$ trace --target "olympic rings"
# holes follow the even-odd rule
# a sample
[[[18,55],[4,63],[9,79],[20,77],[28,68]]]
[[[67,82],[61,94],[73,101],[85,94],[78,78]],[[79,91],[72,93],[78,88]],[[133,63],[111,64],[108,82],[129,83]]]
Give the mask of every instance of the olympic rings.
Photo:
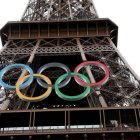
[[[60,91],[58,86],[61,81],[66,77],[67,77],[68,74],[64,74],[62,75],[56,80],[55,85],[55,90],[57,95],[62,99],[69,101],[75,101],[80,100],[86,97],[90,92],[90,86],[87,86],[84,92],[79,95],[71,96],[66,95],[64,94]],[[76,75],[83,79],[86,83],[89,83],[90,82],[88,78],[82,74],[78,73],[71,73],[72,76]]]
[[[30,85],[33,80],[33,71],[29,66],[22,64],[12,64],[10,65],[9,65],[4,68],[0,71],[0,85],[4,87],[4,88],[11,89],[15,89],[16,87],[17,86],[13,86],[5,83],[2,79],[2,78],[6,72],[14,68],[18,68],[17,67],[21,68],[25,68],[30,74],[30,78],[28,78],[28,80],[24,82],[24,83],[20,85],[20,89],[24,89],[25,88],[29,85]]]
[[[80,69],[85,66],[88,65],[92,64],[93,65],[97,66],[101,68],[105,71],[105,76],[101,81],[94,83],[90,83],[90,84],[83,81],[79,78],[78,77],[76,74],[74,77],[75,79],[77,83],[78,83],[84,86],[95,86],[102,85],[106,83],[109,77],[109,72],[107,67],[103,64],[99,62],[95,61],[87,61],[85,62],[84,62],[80,64],[75,68],[74,72],[79,72]]]
[[[61,88],[67,85],[71,79],[71,72],[69,68],[65,65],[61,63],[55,63],[57,62],[53,63],[49,63],[44,65],[40,67],[37,73],[41,74],[43,71],[49,68],[54,67],[58,67],[63,69],[67,72],[67,76],[63,82],[59,83],[58,87],[59,85],[59,88]],[[39,78],[37,78],[37,81],[39,85],[45,88],[48,88],[48,86],[51,87],[53,87],[54,90],[54,86],[53,85],[49,85],[45,83]]]
[[[52,87],[48,87],[48,90],[43,94],[37,97],[28,97],[24,95],[21,93],[19,88],[20,84],[24,82],[25,80],[26,82],[26,78],[27,80],[30,76],[31,75],[26,75],[28,76],[25,76],[19,79],[17,83],[16,84],[16,90],[17,94],[19,97],[21,99],[25,101],[36,102],[41,101],[48,97],[50,94],[52,90]],[[45,82],[49,83],[47,84],[52,84],[49,78],[41,74],[35,74],[32,76],[44,78],[42,79],[46,81]]]
[[[62,99],[69,101],[75,101],[80,100],[84,98],[89,94],[91,85],[92,86],[98,86],[102,85],[106,83],[109,77],[109,72],[107,67],[103,64],[99,62],[95,61],[85,61],[87,62],[83,62],[80,64],[75,68],[74,73],[71,73],[70,69],[65,65],[61,63],[52,63],[46,64],[39,68],[37,74],[33,74],[33,70],[28,66],[23,64],[12,64],[8,66],[7,66],[0,71],[0,85],[8,89],[16,89],[16,92],[20,99],[25,100],[23,101],[36,102],[41,101],[48,97],[53,89],[55,89],[56,95]],[[93,83],[90,83],[90,81],[85,75],[78,73],[81,68],[88,65],[94,65],[99,67],[105,72],[105,76],[101,81]],[[16,86],[8,85],[10,84],[5,83],[2,79],[5,73],[10,70],[17,67],[25,69],[29,72],[29,75],[25,76],[21,78],[17,81]],[[36,97],[29,97],[21,93],[20,89],[23,89],[29,86],[32,82],[34,77],[38,79],[37,80],[38,84],[45,88],[47,88],[47,91],[41,95]],[[62,93],[59,89],[65,86],[70,82],[72,76],[75,80],[80,86],[86,87],[84,92],[79,94],[80,95],[69,96]],[[45,69],[51,68],[52,67],[58,67],[63,69],[67,72],[66,73],[60,76],[56,81],[54,85],[52,85],[52,83],[50,79],[46,76],[41,74]]]

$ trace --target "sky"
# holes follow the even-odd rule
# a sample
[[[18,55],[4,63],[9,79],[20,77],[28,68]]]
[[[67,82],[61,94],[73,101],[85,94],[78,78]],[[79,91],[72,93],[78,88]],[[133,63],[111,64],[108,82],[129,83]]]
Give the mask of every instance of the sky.
[[[118,49],[138,76],[140,77],[140,28],[140,7],[139,9],[140,4],[140,0],[93,0],[98,13],[99,17],[104,18],[109,18],[116,23],[119,27],[118,45]],[[20,20],[29,0],[0,0],[0,28],[2,28],[6,22],[11,21],[18,21]],[[1,46],[1,41],[0,43],[0,48]]]

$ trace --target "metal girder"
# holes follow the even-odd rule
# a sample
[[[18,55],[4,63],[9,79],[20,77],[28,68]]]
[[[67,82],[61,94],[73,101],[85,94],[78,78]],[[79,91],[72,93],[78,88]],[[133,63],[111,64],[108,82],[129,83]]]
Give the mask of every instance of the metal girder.
[[[36,54],[61,54],[63,53],[68,54],[72,53],[81,52],[74,46],[67,46],[63,47],[42,47],[37,49]],[[22,48],[24,49],[18,48],[16,49],[12,48],[9,48],[5,49],[2,53],[2,55],[11,54],[30,54],[33,50],[33,48]],[[84,52],[99,51],[114,51],[114,49],[110,46],[98,45],[100,46],[92,45],[91,46],[87,46],[83,47]]]
[[[140,105],[140,90],[139,92],[140,85],[140,81],[138,77],[130,67],[116,48],[117,44],[117,38],[118,28],[113,22],[108,19],[99,19],[93,3],[91,0],[30,0],[27,7],[20,22],[10,22],[4,26],[1,32],[2,41],[5,45],[1,51],[0,58],[0,62],[1,68],[12,63],[17,63],[23,62],[28,64],[37,65],[38,61],[43,57],[47,55],[50,60],[51,56],[58,57],[62,57],[71,55],[73,57],[78,57],[79,61],[81,53],[83,60],[92,60],[99,61],[105,64],[108,68],[110,72],[110,76],[108,82],[104,85],[100,87],[100,92],[106,105],[104,106],[123,106]],[[90,78],[92,82],[97,79],[101,80],[104,74],[101,70],[93,67],[90,68],[92,69],[83,72],[87,76],[87,71]],[[10,78],[16,79],[19,73],[15,71],[15,73],[5,75],[5,80]],[[60,71],[55,71],[55,77],[60,74]],[[54,73],[52,72],[48,72],[51,77]],[[92,76],[93,72],[95,75],[95,80]],[[96,96],[93,100],[97,100]],[[94,105],[95,107],[98,103]]]
[[[8,135],[17,136],[22,135],[23,138],[25,134],[26,135],[40,135],[38,136],[53,134],[53,139],[55,136],[55,134],[62,134],[60,135],[66,134],[71,136],[73,134],[77,134],[78,132],[78,136],[81,134],[86,134],[90,136],[92,134],[100,134],[105,133],[107,136],[109,133],[109,139],[112,133],[113,134],[117,136],[120,133],[125,133],[126,136],[128,133],[136,135],[137,133],[139,134],[140,128],[140,111],[139,107],[131,107],[125,108],[121,107],[119,108],[115,108],[111,107],[113,108],[73,108],[57,109],[57,112],[55,109],[33,110],[23,110],[5,111],[1,111],[2,114],[0,122],[1,122],[1,126],[0,133],[1,131],[0,136]],[[19,120],[15,122],[15,116],[18,116]],[[5,123],[5,118],[9,118],[10,116],[10,119],[6,121],[9,123]],[[135,138],[138,139],[139,135]],[[57,118],[56,120],[56,116],[60,116]],[[121,138],[119,136],[117,140]],[[46,117],[48,118],[46,122]],[[51,114],[51,117],[47,117],[50,116]],[[90,137],[93,138],[94,136]],[[113,139],[113,137],[110,138]],[[92,118],[95,117],[94,119]],[[86,124],[85,122],[86,119]],[[131,134],[129,137],[130,138]]]
[[[35,54],[44,55],[44,54],[49,55],[54,54],[58,55],[63,54],[78,53],[80,52],[78,48],[74,46],[76,46],[76,41],[72,38],[66,39],[68,38],[64,38],[60,39],[41,39],[41,41],[39,45],[40,47],[36,50]],[[33,48],[37,40],[31,40],[33,41],[25,40],[12,40],[10,44],[1,52],[2,55],[6,55],[10,54],[14,55],[23,54],[29,55],[33,50]],[[106,41],[106,37],[100,38],[94,38],[88,37],[90,38],[80,38],[80,41],[82,45],[84,52],[105,51],[114,51],[114,47],[113,49],[110,44]],[[22,46],[22,47],[19,46],[23,45]],[[16,45],[16,49],[15,47]],[[18,46],[20,47],[17,47]]]
[[[99,96],[99,101],[102,107],[107,107],[107,103],[106,102],[102,96],[99,90],[97,92],[96,89],[93,88],[94,92],[89,95],[89,97],[94,98],[91,96],[95,94],[94,93]],[[81,56],[83,61],[87,61],[87,59],[85,55],[85,51],[84,53],[83,47],[80,42],[80,39],[78,38],[76,39],[77,43],[77,47],[79,48]],[[88,75],[90,80],[92,83],[96,82],[96,81],[91,71],[90,66],[88,66],[87,68],[86,66],[86,71]]]
[[[92,87],[88,96],[84,99],[75,102],[65,101],[57,97],[53,89],[49,97],[39,102],[25,102],[18,97],[15,90],[0,88],[0,136],[7,136],[9,135],[12,140],[16,136],[25,135],[22,138],[27,135],[41,135],[37,139],[48,134],[47,139],[49,139],[51,134],[53,134],[53,140],[55,135],[59,135],[58,139],[62,138],[65,134],[65,139],[69,139],[69,135],[79,136],[76,140],[83,138],[79,135],[83,135],[84,140],[97,138],[93,136],[100,135],[102,139],[113,139],[112,134],[120,135],[118,139],[127,139],[126,134],[132,133],[139,134],[140,128],[140,79],[135,73],[117,49],[117,44],[118,26],[108,19],[99,19],[92,0],[29,0],[27,7],[20,21],[12,22],[8,22],[0,31],[3,47],[0,53],[0,69],[10,64],[17,63],[28,64],[33,70],[35,74],[42,65],[52,62],[58,62],[66,64],[72,72],[78,64],[84,61],[98,61],[106,65],[109,71],[109,79],[105,84],[98,87]],[[105,75],[105,72],[99,67],[92,65],[81,68],[79,72],[90,78],[90,82],[101,81]],[[17,80],[28,73],[25,69],[15,68],[6,72],[3,77],[3,81],[11,85],[15,84]],[[45,89],[38,85],[36,81],[33,81],[31,85],[21,91],[22,93],[28,96],[37,96],[42,94]],[[47,75],[53,82],[65,72],[61,69],[50,68],[43,71],[42,74]],[[71,80],[68,86],[63,87],[64,93],[69,94],[69,87],[72,93],[80,93],[86,87],[75,85],[78,84]],[[29,136],[29,139],[34,139],[34,136]]]
[[[107,103],[108,106],[123,106],[138,105],[140,104],[140,100],[139,95],[140,95],[140,91],[139,89],[140,85],[139,81],[133,73],[127,64],[118,53],[117,49],[110,44],[110,43],[106,37],[98,38],[91,37],[89,38],[79,38],[79,41],[86,56],[87,60],[94,60],[99,61],[106,64],[108,66],[110,73],[110,77],[107,83],[101,87],[100,91],[104,98]],[[80,56],[81,51],[78,49],[77,44],[75,38],[64,38],[60,39],[43,39],[39,41],[38,47],[34,53],[33,55],[35,55],[39,57],[44,56],[65,56],[69,55]],[[27,57],[28,59],[31,53],[32,54],[35,44],[38,41],[36,40],[31,41],[27,40],[12,40],[11,42],[7,44],[7,46],[1,53],[1,62],[2,62],[4,66],[10,64],[10,63],[21,62],[22,60],[27,61]],[[104,73],[98,69],[92,68],[91,69],[92,72],[96,73],[95,79],[102,79]],[[50,76],[54,75],[54,72],[49,71],[51,72],[46,72]],[[60,71],[56,71],[55,73],[55,77],[61,73]],[[6,76],[8,77],[14,78],[14,74],[13,76],[9,75]],[[82,74],[86,74],[85,70]],[[22,49],[22,44],[24,46]],[[17,47],[15,46],[21,46],[21,47]],[[4,78],[7,79],[6,77]]]
[[[37,40],[37,41],[34,47],[32,53],[31,51],[30,56],[27,62],[27,65],[30,65],[32,63],[35,56],[35,53],[37,49],[38,48],[41,41],[42,40]],[[5,102],[4,100],[0,107],[1,110],[6,110],[8,107],[10,103],[10,102],[9,98],[11,99],[16,97],[14,94],[12,95],[5,100]],[[17,77],[15,81],[24,76],[27,72],[25,69],[23,69],[21,75],[18,77]],[[27,91],[27,89],[23,90],[24,92],[25,94]],[[12,72],[12,76],[13,75],[16,73]],[[19,103],[18,105],[18,109],[20,107]],[[18,74],[19,76],[20,73],[15,74],[17,75]],[[16,105],[17,104],[15,104],[14,109]],[[10,80],[9,77],[8,79]],[[11,74],[10,72],[9,74]],[[20,100],[19,98],[18,100]],[[12,77],[13,79],[13,76]]]
[[[92,0],[30,0],[28,3],[27,7],[21,19],[23,21],[52,21],[69,20],[86,19],[90,20],[93,19],[97,18],[98,16],[93,3]]]
[[[106,100],[109,106],[124,106],[139,105],[140,103],[140,98],[138,97],[140,94],[139,87],[140,89],[140,84],[133,74],[129,69],[129,65],[128,67],[123,60],[116,51],[112,52],[106,51],[98,51],[100,52],[85,53],[87,54],[89,59],[94,59],[101,62],[105,63],[108,67],[110,72],[110,77],[107,83],[100,88],[101,92]],[[130,103],[124,103],[128,101],[128,100],[129,97],[129,102],[131,101],[131,105]]]
[[[117,47],[117,39],[118,29],[117,25],[112,22],[111,20],[107,19],[96,19],[94,20],[88,20],[90,21],[84,20],[78,20],[69,22],[69,21],[49,22],[45,21],[37,22],[38,21],[26,22],[21,22],[23,21],[17,22],[9,22],[2,28],[0,33],[3,44],[5,44],[5,41],[10,40],[19,40],[19,43],[17,46],[15,44],[15,48],[19,47],[21,45],[20,42],[23,40],[28,40],[28,42],[24,42],[23,46],[26,46],[26,44],[29,44],[29,40],[33,40],[31,42],[36,39],[46,39],[51,38],[49,39],[60,38],[72,38],[76,37],[80,38],[84,37],[108,37],[113,38],[113,41]]]

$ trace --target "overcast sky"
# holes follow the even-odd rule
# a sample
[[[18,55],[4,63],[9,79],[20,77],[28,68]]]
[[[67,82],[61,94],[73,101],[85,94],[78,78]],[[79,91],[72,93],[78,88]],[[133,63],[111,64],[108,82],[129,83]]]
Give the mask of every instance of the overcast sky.
[[[129,64],[136,73],[140,76],[140,28],[140,0],[94,0],[94,3],[96,7],[99,16],[104,18],[108,17],[109,18],[116,23],[119,27],[118,47],[119,50],[123,55],[128,62]],[[0,3],[0,28],[2,28],[6,22],[11,21],[15,21],[20,20],[21,17],[25,9],[28,2],[28,0],[1,0]],[[0,42],[0,46],[1,48],[1,44]]]

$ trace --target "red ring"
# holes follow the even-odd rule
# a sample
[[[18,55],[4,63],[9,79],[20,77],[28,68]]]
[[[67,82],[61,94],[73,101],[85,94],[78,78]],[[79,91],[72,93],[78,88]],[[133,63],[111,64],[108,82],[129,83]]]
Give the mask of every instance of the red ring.
[[[77,76],[75,75],[74,77],[76,82],[84,86],[97,86],[102,85],[106,83],[109,77],[109,71],[107,67],[107,66],[102,63],[95,61],[85,61],[87,62],[83,62],[76,67],[74,71],[76,73],[83,67],[86,65],[92,64],[97,66],[101,68],[105,71],[105,76],[101,81],[93,83],[90,83],[90,84],[83,81]]]

